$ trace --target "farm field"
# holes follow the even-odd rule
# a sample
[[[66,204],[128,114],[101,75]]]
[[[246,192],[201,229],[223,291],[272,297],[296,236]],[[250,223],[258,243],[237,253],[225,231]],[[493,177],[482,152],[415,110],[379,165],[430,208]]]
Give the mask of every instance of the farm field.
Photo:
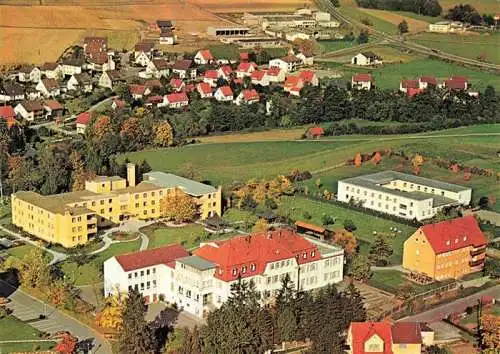
[[[344,221],[348,219],[352,220],[357,228],[353,233],[357,239],[362,241],[368,245],[360,248],[361,253],[368,253],[371,244],[375,237],[372,232],[376,231],[379,235],[383,235],[393,248],[394,252],[391,259],[394,264],[401,264],[402,258],[403,242],[417,229],[403,224],[342,207],[325,201],[314,200],[299,196],[285,196],[281,198],[278,209],[279,214],[288,216],[294,220],[299,220],[312,223],[317,225],[321,225],[321,218],[324,214],[332,216],[336,220],[334,225],[328,227],[334,230],[342,229]],[[402,233],[391,234],[390,227],[396,227]],[[306,219],[303,215],[307,212],[312,218]]]
[[[189,0],[188,2],[196,5],[216,13],[232,13],[249,11],[260,12],[265,12],[292,11],[298,8],[309,7],[314,7],[314,0],[254,0],[250,1],[244,0]]]
[[[35,340],[40,339],[40,332],[28,324],[21,321],[13,316],[8,316],[0,319],[0,341],[7,340]],[[0,343],[0,352],[4,353],[19,352],[27,352],[52,349],[56,342],[52,342],[36,342],[14,343]]]
[[[364,12],[363,9],[355,7],[340,7],[338,10],[340,13],[359,22],[366,19],[366,20],[370,21],[372,25],[370,26],[376,30],[390,34],[397,34],[397,26],[390,22],[375,16],[367,12]]]
[[[360,11],[369,15],[390,23],[396,26],[405,19],[408,24],[409,32],[424,30],[427,30],[429,22],[425,21],[422,19],[418,19],[395,12],[382,10],[373,9],[359,8]]]
[[[486,53],[486,61],[497,64],[500,64],[500,52],[498,49],[500,45],[500,34],[482,34],[470,35],[448,34],[426,33],[421,33],[410,37],[411,39],[417,43],[449,53],[475,59],[481,54]]]

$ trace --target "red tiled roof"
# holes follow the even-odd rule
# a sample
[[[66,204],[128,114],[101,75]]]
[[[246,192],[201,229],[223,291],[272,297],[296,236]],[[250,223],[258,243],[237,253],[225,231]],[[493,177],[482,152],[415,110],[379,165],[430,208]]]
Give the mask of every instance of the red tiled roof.
[[[130,84],[129,86],[129,90],[132,95],[144,95],[144,94],[146,90],[146,86],[142,85],[134,84]]]
[[[232,70],[231,66],[228,65],[224,65],[219,68],[225,76],[229,76],[227,75],[231,74]]]
[[[412,88],[417,89],[419,88],[419,84],[418,80],[402,80],[401,83],[402,88]]]
[[[113,99],[112,103],[113,102],[118,107],[116,108],[121,108],[125,107],[126,104],[125,101],[117,99]]]
[[[248,72],[252,66],[255,69],[257,67],[255,63],[253,62],[243,62],[239,64],[237,70],[241,72]]]
[[[243,79],[240,78],[236,78],[232,81],[236,84],[243,84]]]
[[[458,80],[454,78],[453,79],[447,80],[446,79],[444,83],[446,88],[454,90],[465,90],[466,88],[467,81],[459,80]]]
[[[384,344],[383,352],[377,352],[377,354],[392,354],[391,331],[391,327],[390,323],[386,322],[352,322],[350,329],[352,337],[352,343],[351,352],[358,354],[365,354],[364,345],[368,339],[372,338],[375,334],[383,340]]]
[[[12,119],[16,117],[16,114],[12,106],[8,105],[4,106],[0,106],[0,118],[11,119]]]
[[[255,70],[251,75],[251,79],[254,80],[261,81],[264,77],[266,73],[266,71],[260,70]]]
[[[207,95],[212,93],[212,88],[209,83],[203,82],[202,82],[198,84],[198,90],[202,92],[203,94]]]
[[[287,76],[284,83],[285,87],[290,88],[295,87],[298,85],[299,81],[299,77],[297,76]]]
[[[249,53],[245,52],[243,52],[239,53],[240,62],[241,61],[248,61],[249,59]]]
[[[280,75],[281,71],[282,70],[278,67],[272,67],[267,71],[267,75],[272,76],[276,76]]]
[[[76,121],[77,124],[88,125],[91,119],[91,113],[89,112],[82,112],[77,116]]]
[[[469,246],[480,247],[485,245],[487,241],[484,235],[480,229],[476,220],[473,216],[466,216],[433,224],[424,225],[420,229],[423,233],[436,254],[442,253],[455,250]]]
[[[214,58],[210,51],[211,50],[205,49],[204,50],[200,50],[198,53],[207,61],[209,60],[213,60]]]
[[[173,93],[166,95],[168,103],[172,103],[184,102],[188,101],[188,99],[187,95],[183,92],[178,92],[180,93]]]
[[[290,54],[282,58],[281,59],[281,60],[287,63],[300,62],[300,59],[295,56],[296,55]]]
[[[184,257],[189,256],[189,254],[180,244],[173,244],[162,247],[128,254],[119,255],[115,257],[119,264],[120,264],[124,271],[130,271],[153,266],[163,264],[173,267],[175,266],[175,260]]]
[[[220,92],[225,96],[227,97],[229,96],[233,96],[233,91],[232,93],[231,87],[226,85],[219,88]]]
[[[255,89],[250,89],[246,90],[243,90],[243,97],[245,101],[248,101],[259,100],[259,95]]]
[[[372,80],[372,75],[368,73],[360,73],[353,75],[352,80],[355,82],[371,82]]]
[[[436,85],[437,83],[437,79],[435,77],[431,76],[423,76],[419,79],[420,81],[421,82],[425,82],[432,85]]]
[[[323,233],[327,230],[323,227],[301,221],[296,221],[295,224],[298,228],[299,227],[313,231],[319,233]],[[319,129],[323,130],[323,128],[319,127],[314,127],[309,130],[310,131],[312,131],[314,129]]]
[[[181,88],[184,84],[184,83],[181,79],[177,78],[172,78],[170,81],[170,86],[177,89]]]
[[[58,110],[63,109],[63,106],[56,100],[45,100],[44,102],[44,106],[46,106],[50,108],[52,110]]]
[[[311,70],[305,70],[299,73],[299,78],[303,81],[307,83],[311,83],[313,80],[315,76],[314,72]]]
[[[320,136],[324,135],[324,129],[321,127],[312,127],[309,129],[309,133],[314,136]]]
[[[410,97],[412,97],[422,92],[424,90],[422,90],[418,88],[408,88],[407,91],[407,95]]]
[[[107,53],[103,52],[100,52],[96,53],[92,53],[91,58],[91,62],[96,64],[101,65],[107,63],[109,60]]]
[[[195,85],[193,84],[188,84],[186,85],[185,85],[182,91],[186,93],[187,93],[191,92],[195,90]]]
[[[206,70],[204,76],[204,78],[211,79],[217,79],[218,77],[218,75],[217,70]]]
[[[416,322],[397,322],[392,325],[391,333],[392,335],[392,343],[397,344],[422,344],[421,327],[420,323]]]
[[[237,279],[239,275],[243,278],[262,274],[269,262],[291,259],[295,258],[298,263],[302,264],[317,260],[321,258],[317,246],[293,231],[288,229],[280,229],[273,231],[268,231],[247,236],[238,236],[231,239],[217,242],[212,242],[204,245],[194,252],[198,256],[217,264],[215,276],[220,279],[226,281],[231,281]],[[242,267],[246,267],[244,272]],[[305,252],[306,258],[303,257]]]
[[[152,62],[154,66],[158,69],[165,69],[170,67],[170,63],[165,59],[153,59]]]
[[[163,101],[163,97],[158,95],[156,95],[148,97],[147,102],[150,103],[159,103]]]

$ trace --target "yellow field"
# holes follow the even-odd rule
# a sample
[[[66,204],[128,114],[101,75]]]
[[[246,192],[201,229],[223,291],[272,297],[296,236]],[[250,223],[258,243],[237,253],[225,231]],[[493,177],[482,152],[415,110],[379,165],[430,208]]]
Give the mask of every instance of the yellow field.
[[[309,7],[309,8],[314,7],[314,0],[236,0],[187,0],[191,3],[213,12],[220,13],[234,13],[248,11],[262,12],[281,11],[291,11],[298,8]]]
[[[371,9],[359,8],[359,10],[365,13],[391,23],[397,25],[404,20],[406,20],[408,24],[410,32],[425,30],[428,28],[429,23],[424,21],[418,20],[392,12],[388,11]]]

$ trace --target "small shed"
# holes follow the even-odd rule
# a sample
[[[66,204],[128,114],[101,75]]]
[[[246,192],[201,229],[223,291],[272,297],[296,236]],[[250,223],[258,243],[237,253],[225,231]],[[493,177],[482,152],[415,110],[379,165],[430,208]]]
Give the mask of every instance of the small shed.
[[[318,126],[316,127],[312,127],[309,129],[308,130],[306,134],[307,138],[311,139],[315,139],[319,138],[325,134],[324,130],[322,127]]]
[[[324,227],[308,223],[301,221],[296,221],[295,226],[298,232],[303,233],[305,233],[312,236],[320,238],[322,240],[333,237],[334,232]]]

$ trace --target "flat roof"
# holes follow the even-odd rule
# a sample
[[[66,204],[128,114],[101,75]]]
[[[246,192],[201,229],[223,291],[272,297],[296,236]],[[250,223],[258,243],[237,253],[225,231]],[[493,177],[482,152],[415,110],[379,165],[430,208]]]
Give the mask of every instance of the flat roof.
[[[203,271],[215,268],[216,267],[215,263],[209,261],[205,259],[195,255],[191,256],[189,256],[177,259],[176,261],[183,264],[187,265],[200,271]]]
[[[144,174],[144,183],[148,183],[153,184],[160,186],[164,188],[173,188],[178,187],[186,193],[193,196],[199,196],[207,194],[216,192],[216,188],[212,186],[205,184],[169,173],[155,171]]]

